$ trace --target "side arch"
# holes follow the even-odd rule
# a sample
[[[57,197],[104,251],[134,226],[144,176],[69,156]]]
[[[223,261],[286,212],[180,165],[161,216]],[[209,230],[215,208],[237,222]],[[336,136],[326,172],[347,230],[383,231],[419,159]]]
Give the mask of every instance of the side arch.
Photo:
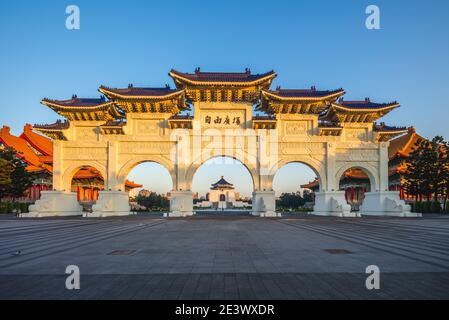
[[[368,175],[370,182],[370,184],[371,192],[375,192],[379,190],[379,188],[378,169],[375,167],[369,164],[365,163],[349,163],[342,165],[337,171],[335,178],[335,184],[336,182],[335,190],[339,190],[340,180],[344,173],[349,169],[359,169],[361,170]]]
[[[174,189],[176,189],[176,172],[174,164],[170,161],[161,156],[151,155],[146,155],[144,156],[138,156],[130,159],[120,166],[118,172],[116,176],[116,184],[115,189],[125,190],[125,182],[128,175],[133,168],[142,163],[147,162],[153,162],[158,164],[164,167],[169,173],[172,180],[172,184]]]
[[[62,177],[62,189],[66,191],[70,191],[71,189],[72,179],[77,172],[84,167],[92,167],[97,170],[99,171],[103,178],[105,187],[107,184],[107,171],[105,166],[98,162],[94,161],[84,161],[81,163],[72,164],[65,169],[63,174]]]
[[[327,184],[326,174],[325,167],[323,163],[311,157],[307,156],[292,156],[283,158],[278,161],[271,167],[267,176],[266,182],[266,186],[267,190],[272,190],[273,180],[278,170],[284,166],[290,163],[301,163],[307,166],[312,169],[317,176],[319,180],[319,191],[323,190]]]

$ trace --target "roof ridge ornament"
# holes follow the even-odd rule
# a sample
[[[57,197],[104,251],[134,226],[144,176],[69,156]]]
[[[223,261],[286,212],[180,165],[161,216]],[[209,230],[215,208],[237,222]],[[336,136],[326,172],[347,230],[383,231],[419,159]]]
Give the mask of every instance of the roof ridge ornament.
[[[196,67],[195,70],[195,74],[199,74],[200,72],[200,67]]]

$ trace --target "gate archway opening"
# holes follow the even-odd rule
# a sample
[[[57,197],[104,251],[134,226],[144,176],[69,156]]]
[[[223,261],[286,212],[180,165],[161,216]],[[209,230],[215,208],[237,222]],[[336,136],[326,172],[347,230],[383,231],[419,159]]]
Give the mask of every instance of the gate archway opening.
[[[97,169],[95,167],[86,165],[75,169],[71,179],[70,187],[71,191],[77,193],[77,199],[79,203],[83,208],[87,210],[91,209],[92,205],[98,200],[99,192],[105,189],[104,179],[102,173]]]
[[[351,211],[357,212],[360,211],[360,206],[362,205],[365,198],[365,193],[372,191],[373,184],[373,180],[370,176],[370,173],[366,169],[358,167],[352,167],[345,170],[339,178],[339,190],[345,192],[345,197],[346,201],[351,207]]]
[[[276,196],[276,210],[282,212],[307,212],[313,209],[315,198],[315,192],[320,191],[321,182],[318,173],[310,166],[302,162],[297,161],[293,161],[284,165],[277,170],[273,178],[272,186]]]
[[[251,210],[252,198],[255,183],[250,170],[247,166],[237,159],[227,156],[216,156],[202,163],[195,171],[192,181],[192,191],[194,194],[194,206],[199,214],[202,210],[206,212],[211,210],[216,211],[247,211]]]
[[[126,177],[125,184],[125,190],[129,192],[130,203],[132,211],[145,212],[167,212],[169,209],[169,203],[170,191],[173,190],[173,183],[171,175],[166,167],[154,161],[144,161],[136,164],[129,172]]]

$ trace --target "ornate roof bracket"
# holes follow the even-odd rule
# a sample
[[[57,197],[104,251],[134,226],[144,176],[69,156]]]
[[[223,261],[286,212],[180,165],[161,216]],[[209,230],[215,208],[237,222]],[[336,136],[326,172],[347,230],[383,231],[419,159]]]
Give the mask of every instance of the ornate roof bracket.
[[[378,125],[379,124],[375,124],[373,129],[375,141],[382,142],[388,141],[394,138],[404,134],[408,132],[408,129],[405,127],[397,127],[384,125],[386,124],[382,122]]]
[[[262,90],[261,93],[261,102],[258,106],[257,111],[263,111],[269,114],[285,113],[306,114],[319,114],[328,108],[330,104],[335,101],[345,93],[344,89],[339,89],[331,91],[328,90],[324,91],[317,91],[314,86],[310,89],[281,89],[278,87],[276,91]]]
[[[250,70],[246,69],[244,73],[232,72],[202,72],[198,67],[194,73],[183,73],[172,69],[169,74],[173,79],[177,88],[186,90],[186,94],[189,100],[193,102],[236,102],[249,103],[253,104],[259,100],[261,90],[269,88],[273,80],[276,76],[276,72],[272,71],[262,74],[252,74]]]
[[[54,140],[67,140],[67,138],[64,132],[69,129],[70,125],[71,124],[67,121],[62,122],[61,120],[57,120],[55,123],[51,124],[34,124],[33,129],[45,135]]]
[[[99,99],[78,98],[75,94],[70,100],[53,100],[45,98],[40,102],[47,106],[60,115],[71,121],[106,121],[122,117],[121,114],[112,101],[106,101],[103,97]]]
[[[395,102],[383,104],[373,103],[368,100],[363,101],[339,101],[339,103],[332,103],[330,107],[325,112],[320,115],[319,119],[325,121],[341,123],[370,123],[375,121],[382,117],[394,109],[400,106],[399,103]]]
[[[174,90],[167,86],[163,88],[151,88],[135,87],[129,84],[128,88],[122,89],[117,89],[101,86],[98,90],[110,99],[126,113],[151,113],[158,112],[175,114],[183,110],[189,109],[188,105],[186,105],[185,96],[185,90]]]
[[[254,116],[252,119],[252,125],[253,129],[276,129],[276,127],[277,121],[275,117],[271,116]]]
[[[193,117],[188,115],[182,116],[184,115],[176,115],[168,119],[169,127],[172,129],[192,129],[193,127]]]

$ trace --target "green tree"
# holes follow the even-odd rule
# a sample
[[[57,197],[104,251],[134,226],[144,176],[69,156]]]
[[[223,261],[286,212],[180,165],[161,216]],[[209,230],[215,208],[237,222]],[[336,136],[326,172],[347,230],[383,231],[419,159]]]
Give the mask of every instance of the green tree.
[[[0,201],[8,192],[8,190],[12,182],[11,175],[12,172],[14,168],[13,167],[11,163],[4,159],[0,158]]]
[[[425,173],[422,169],[421,162],[422,164],[422,147],[424,147],[425,140],[419,140],[416,144],[414,149],[409,155],[409,156],[405,162],[406,170],[403,175],[404,183],[404,188],[406,192],[410,195],[415,196],[417,201],[421,201],[423,199],[417,198],[424,193],[424,186],[426,183],[426,177]]]
[[[283,193],[279,198],[277,205],[279,208],[290,209],[296,209],[302,207],[306,202],[304,198],[298,193]]]
[[[26,170],[26,163],[16,156],[15,150],[9,148],[0,149],[0,158],[4,164],[0,167],[6,167],[6,169],[1,169],[0,172],[3,171],[3,176],[6,177],[7,175],[7,171],[11,170],[9,175],[10,177],[10,181],[4,179],[4,184],[0,184],[1,195],[4,196],[6,195],[14,197],[19,197],[23,196],[24,192],[33,184],[34,176]]]
[[[140,205],[145,206],[148,210],[157,209],[166,209],[166,211],[169,207],[169,202],[168,198],[161,195],[154,193],[156,192],[152,192],[147,196],[137,196],[136,198],[136,202]]]
[[[447,145],[442,136],[436,136],[431,142],[432,156],[431,160],[433,161],[433,166],[430,179],[432,193],[435,201],[444,196],[446,192],[447,180],[446,180],[448,168],[447,155]]]
[[[414,195],[418,201],[422,201],[420,197],[424,194],[429,202],[432,195],[435,200],[447,193],[447,172],[448,168],[447,161],[447,144],[441,136],[437,136],[431,140],[418,140],[413,151],[410,153],[409,157],[405,162],[406,170],[403,176],[404,180],[404,188],[409,195]]]
[[[445,208],[449,208],[448,197],[449,199],[449,141],[443,141],[440,147],[441,149],[441,153],[440,164],[443,169],[442,174],[442,180],[441,185],[442,191],[444,195],[443,209]]]

